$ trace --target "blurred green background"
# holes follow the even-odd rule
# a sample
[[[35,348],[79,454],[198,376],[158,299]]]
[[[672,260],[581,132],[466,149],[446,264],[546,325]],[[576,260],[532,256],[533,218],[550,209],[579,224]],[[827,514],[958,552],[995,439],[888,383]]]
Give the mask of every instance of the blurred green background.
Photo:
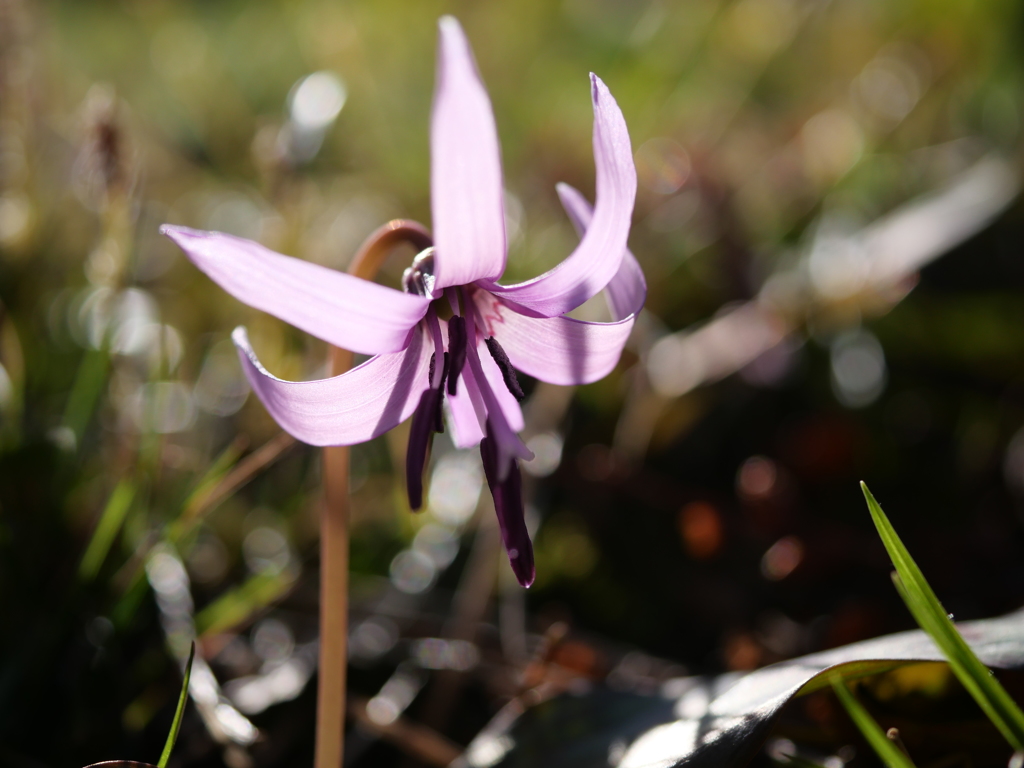
[[[430,221],[428,131],[438,16],[451,12],[463,23],[494,105],[506,174],[510,280],[533,276],[558,263],[576,243],[553,189],[562,180],[594,195],[588,72],[598,73],[618,100],[630,129],[640,182],[630,246],[647,274],[649,299],[619,368],[604,381],[572,391],[527,382],[528,513],[537,549],[538,583],[523,594],[500,553],[477,458],[439,439],[433,451],[429,511],[410,515],[401,479],[405,428],[353,450],[351,691],[362,717],[348,741],[352,765],[433,764],[382,732],[396,717],[429,728],[440,749],[459,750],[513,694],[534,684],[529,659],[559,637],[546,680],[557,688],[583,678],[639,689],[680,673],[738,670],[912,626],[895,593],[855,481],[868,480],[948,608],[960,619],[999,615],[1024,602],[1024,261],[1019,187],[1024,15],[1016,2],[837,0],[510,0],[502,3],[110,0],[106,2],[0,1],[0,763],[15,766],[81,765],[106,759],[156,760],[177,700],[180,660],[198,636],[200,683],[172,764],[247,766],[310,763],[315,697],[319,452],[286,439],[245,385],[228,335],[244,323],[266,367],[285,379],[323,376],[326,346],[225,296],[156,230],[164,221],[236,233],[290,254],[343,270],[365,236],[392,217]],[[394,283],[412,254],[396,253],[382,279]]]

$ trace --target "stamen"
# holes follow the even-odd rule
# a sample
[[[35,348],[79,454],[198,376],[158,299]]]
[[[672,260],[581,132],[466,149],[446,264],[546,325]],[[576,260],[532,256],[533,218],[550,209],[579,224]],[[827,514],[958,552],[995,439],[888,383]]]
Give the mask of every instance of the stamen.
[[[501,372],[505,385],[513,396],[521,403],[525,398],[525,395],[519,383],[514,369],[506,354],[498,342],[494,337],[486,337],[485,342],[491,355]]]
[[[448,394],[454,396],[457,392],[457,381],[462,372],[466,360],[467,344],[466,322],[464,317],[456,315],[451,318],[448,323],[448,343],[451,365],[449,373],[447,390]]]
[[[406,469],[407,491],[411,509],[417,510],[422,506],[423,488],[423,475],[432,434],[436,425],[442,394],[440,389],[428,388],[422,394],[418,405],[412,419],[406,459]]]
[[[442,334],[436,312],[431,305],[425,318],[433,340],[435,353],[443,350],[443,345]],[[446,363],[442,372],[435,372],[432,366],[430,373],[430,386],[436,390],[442,387],[444,375],[448,371]]]
[[[535,579],[535,567],[532,543],[525,522],[521,478],[518,463],[513,460],[511,469],[505,478],[501,480],[498,470],[499,456],[490,421],[487,422],[487,435],[480,443],[481,456],[486,478],[493,497],[497,519],[510,564],[520,584],[524,587],[529,587]]]
[[[438,433],[444,433],[443,406],[443,391],[445,379],[449,376],[449,353],[445,352],[443,358],[443,366],[439,383],[436,389],[438,392],[433,430]],[[433,379],[433,370],[435,355],[431,356],[431,379]]]
[[[458,290],[453,287],[449,287],[444,290],[445,295],[448,300],[453,316],[459,316],[462,314],[460,310],[458,294]]]
[[[407,451],[406,466],[407,491],[411,509],[416,510],[422,506],[423,475],[425,468],[428,450],[434,433],[444,433],[443,407],[444,383],[449,371],[449,354],[443,351],[443,362],[439,370],[436,365],[436,352],[431,355],[429,363],[428,378],[430,385],[421,395],[420,401],[413,415]],[[438,328],[438,339],[441,332]]]

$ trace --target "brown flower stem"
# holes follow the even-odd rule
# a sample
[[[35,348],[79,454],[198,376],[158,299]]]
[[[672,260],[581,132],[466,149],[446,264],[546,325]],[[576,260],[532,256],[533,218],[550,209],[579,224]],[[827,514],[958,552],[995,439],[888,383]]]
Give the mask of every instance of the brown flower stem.
[[[347,658],[349,527],[349,447],[331,446],[323,449],[323,475],[324,497],[321,533],[320,634],[315,768],[341,768],[343,761]],[[350,264],[348,272],[357,277],[373,281],[392,248],[401,243],[410,243],[419,251],[433,244],[424,226],[411,221],[395,220],[376,230],[365,242]],[[340,375],[351,368],[353,360],[352,352],[332,347],[330,351],[330,376]]]

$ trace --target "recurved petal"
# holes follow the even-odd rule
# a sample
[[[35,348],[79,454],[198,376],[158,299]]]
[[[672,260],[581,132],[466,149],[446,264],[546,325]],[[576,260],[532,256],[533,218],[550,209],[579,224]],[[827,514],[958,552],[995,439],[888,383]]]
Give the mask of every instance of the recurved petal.
[[[579,245],[565,260],[548,272],[531,280],[511,286],[502,286],[490,283],[485,287],[509,302],[513,302],[526,314],[544,317],[554,317],[568,312],[582,304],[606,286],[619,269],[625,253],[637,186],[636,174],[628,131],[620,109],[603,82],[591,74],[594,115],[593,145],[596,169],[596,205]]]
[[[447,395],[445,400],[451,431],[452,441],[457,448],[463,449],[478,445],[485,435],[486,415],[486,408],[471,368],[467,366],[463,369],[456,395]]]
[[[515,368],[545,382],[562,385],[586,384],[597,380],[608,374],[615,366],[630,334],[635,318],[635,314],[611,323],[587,322],[563,316],[548,318],[529,317],[518,313],[485,291],[477,291],[476,299],[489,333],[499,341]]]
[[[534,456],[517,434],[517,430],[522,428],[522,414],[515,399],[510,396],[511,403],[515,407],[510,409],[508,401],[503,399],[499,391],[493,386],[492,381],[497,377],[501,387],[506,388],[500,372],[491,359],[494,370],[489,372],[483,363],[491,354],[481,349],[483,345],[479,343],[469,345],[467,351],[467,366],[472,373],[486,410],[486,430],[495,443],[498,458],[497,463],[498,478],[503,481],[507,476],[515,458],[531,460]],[[476,329],[470,331],[470,338],[476,338]]]
[[[253,389],[268,411],[281,427],[299,440],[314,445],[349,445],[369,440],[389,430],[409,417],[417,407],[422,393],[427,387],[430,351],[421,331],[414,332],[407,348],[399,352],[375,356],[347,373],[327,379],[299,382],[286,381],[273,376],[260,363],[250,345],[245,328],[239,327],[232,333],[245,373]]]
[[[467,448],[478,444],[485,435],[488,416],[488,407],[472,364],[467,364],[463,370],[457,394],[446,398],[453,442],[457,448]],[[513,434],[524,429],[524,416],[519,403],[506,387],[500,370],[490,355],[485,345],[478,341],[474,355],[479,362],[485,385],[493,394],[493,402],[501,412],[501,416]],[[510,454],[518,454],[513,450]]]
[[[506,255],[500,149],[491,104],[480,78],[469,44],[458,22],[451,16],[441,18],[437,75],[431,124],[431,197],[435,248],[435,291],[450,286],[467,284],[482,279],[497,279],[504,271]]]
[[[626,248],[618,270],[606,287],[608,301],[614,320],[620,320],[639,312],[645,301],[647,288],[641,267],[632,253]],[[561,202],[580,237],[587,231],[594,211],[586,199],[578,190],[567,184],[561,183],[556,186]]]
[[[306,261],[278,254],[255,242],[222,233],[201,231],[165,224],[160,231],[179,245],[196,265],[227,292],[244,303],[273,315],[333,345],[364,354],[390,353],[405,349],[411,330],[424,315],[429,304],[429,298],[405,293]]]

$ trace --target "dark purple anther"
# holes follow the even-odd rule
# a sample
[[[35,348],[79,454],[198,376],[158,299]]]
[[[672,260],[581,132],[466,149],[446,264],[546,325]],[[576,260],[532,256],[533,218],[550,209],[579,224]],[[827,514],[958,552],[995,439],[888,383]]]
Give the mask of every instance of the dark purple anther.
[[[487,337],[485,342],[490,353],[495,362],[501,371],[504,382],[511,394],[520,402],[524,400],[525,396],[518,382],[515,371],[507,355],[494,337]]]
[[[442,391],[429,388],[422,393],[419,404],[412,419],[407,451],[406,469],[408,498],[411,509],[418,510],[422,506],[423,484],[423,476],[428,448],[430,444]]]
[[[466,361],[467,345],[466,323],[464,317],[455,315],[448,322],[448,336],[450,360],[450,365],[447,390],[448,394],[454,396],[457,392],[457,382]]]
[[[412,418],[407,451],[406,471],[408,496],[411,509],[418,510],[422,507],[423,484],[423,475],[426,463],[427,454],[434,432],[440,433],[444,431],[442,406],[445,378],[448,373],[449,354],[444,352],[444,367],[438,388],[430,387],[423,392]],[[428,378],[432,383],[435,371],[436,354],[430,358]]]
[[[494,437],[488,422],[486,436],[480,443],[481,456],[488,485],[491,491],[502,538],[512,569],[522,587],[529,587],[536,576],[532,543],[525,523],[521,476],[517,461],[510,459],[512,465],[505,480],[499,481],[498,452]]]
[[[450,357],[448,352],[444,352],[444,365],[440,382],[437,390],[438,394],[435,411],[435,418],[433,428],[434,432],[440,433],[444,433],[444,429],[443,410],[442,406],[445,387],[445,381],[449,374],[450,369],[449,365]],[[433,364],[434,358],[432,355],[431,362],[430,380],[433,381]]]

